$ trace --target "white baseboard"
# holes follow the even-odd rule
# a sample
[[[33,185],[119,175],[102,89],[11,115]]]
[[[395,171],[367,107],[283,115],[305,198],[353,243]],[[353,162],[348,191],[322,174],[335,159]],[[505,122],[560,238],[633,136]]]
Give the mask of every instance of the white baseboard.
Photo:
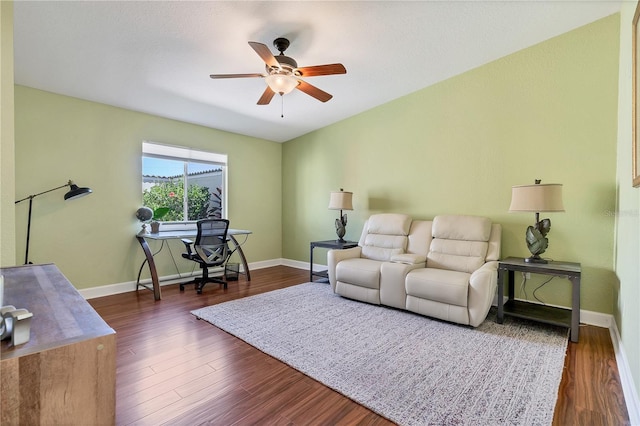
[[[614,317],[610,314],[605,314],[597,312],[584,310],[580,310],[580,323],[611,329],[613,323],[615,325]]]
[[[78,289],[78,292],[86,299],[90,299],[134,291],[136,290],[136,282],[134,281],[112,284],[103,286],[84,289]],[[184,274],[181,276],[175,275],[160,277],[160,286],[174,284],[189,278],[190,274]],[[140,284],[151,285],[151,279],[145,279],[140,281]],[[196,276],[195,272],[193,276]]]
[[[612,316],[611,325],[609,328],[616,358],[617,365],[626,405],[630,421],[630,425],[640,425],[640,402],[626,354],[624,350],[618,328]]]
[[[295,268],[300,269],[309,270],[309,262],[306,262],[288,259],[281,259],[282,262],[281,265]],[[323,265],[313,264],[313,271],[323,271],[327,270],[327,266]]]
[[[90,299],[123,293],[127,292],[136,291],[136,281],[125,282],[83,289],[78,289],[79,293],[86,299]],[[160,277],[160,286],[170,285],[185,281],[191,277],[200,276],[201,272],[199,269],[190,274],[174,275]],[[253,270],[282,265],[282,258],[272,260],[250,263],[248,269]],[[151,279],[149,278],[139,281],[143,284],[151,286]],[[212,268],[210,272],[215,273],[216,268]],[[217,268],[218,272],[222,272],[222,268]]]
[[[248,265],[250,270],[256,270],[271,267],[283,265],[283,259],[279,258],[280,259],[275,259],[269,260],[250,263]]]

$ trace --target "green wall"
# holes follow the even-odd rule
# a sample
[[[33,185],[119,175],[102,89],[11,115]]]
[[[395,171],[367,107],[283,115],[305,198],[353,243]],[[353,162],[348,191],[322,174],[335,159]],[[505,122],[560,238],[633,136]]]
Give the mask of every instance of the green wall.
[[[13,36],[13,1],[0,1],[0,8],[0,266],[6,266],[15,265],[15,234],[14,230],[15,216],[14,202],[15,188],[14,163],[14,111]]]
[[[632,28],[632,20],[637,2],[623,2],[621,11],[620,52],[617,162],[617,224],[615,238],[614,264],[619,283],[619,295],[616,301],[614,316],[621,336],[622,345],[628,361],[636,388],[636,392],[640,395],[640,311],[638,307],[640,303],[640,225],[640,188],[633,188],[631,184],[632,168],[631,154],[632,140]]]
[[[253,230],[244,249],[249,263],[281,258],[281,144],[239,135],[15,85],[16,197],[21,198],[63,184],[69,179],[93,189],[92,195],[67,202],[63,201],[64,189],[34,198],[30,259],[35,263],[54,262],[78,289],[135,280],[143,254],[134,236],[141,227],[133,215],[141,203],[141,144],[143,140],[185,146],[227,154],[229,178],[228,212],[232,227]],[[23,263],[28,201],[16,206],[17,263]],[[160,275],[176,274],[166,249],[157,261]],[[190,270],[194,263],[179,258],[184,245],[174,240],[172,250],[180,265]]]
[[[423,220],[439,214],[471,214],[487,216],[503,225],[502,256],[528,256],[523,232],[534,220],[534,214],[508,213],[511,185],[533,183],[537,177],[545,183],[563,183],[566,213],[551,214],[550,246],[544,256],[554,259],[581,262],[583,267],[581,308],[605,313],[613,313],[616,280],[613,270],[613,245],[616,180],[616,154],[619,16],[613,15],[340,122],[285,143],[283,151],[283,236],[284,258],[308,260],[309,241],[335,238],[333,224],[338,212],[327,210],[329,192],[341,187],[354,193],[354,211],[350,212],[346,238],[357,239],[364,220],[375,212],[403,212]],[[567,280],[556,279],[536,293],[546,303],[570,305],[570,284]],[[528,288],[528,296],[543,277],[534,277]]]

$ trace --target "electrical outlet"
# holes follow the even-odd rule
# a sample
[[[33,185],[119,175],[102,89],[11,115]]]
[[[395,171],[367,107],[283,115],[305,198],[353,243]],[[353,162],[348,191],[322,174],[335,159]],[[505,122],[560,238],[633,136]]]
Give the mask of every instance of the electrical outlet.
[[[527,279],[531,279],[531,273],[527,272],[525,274],[525,278]]]

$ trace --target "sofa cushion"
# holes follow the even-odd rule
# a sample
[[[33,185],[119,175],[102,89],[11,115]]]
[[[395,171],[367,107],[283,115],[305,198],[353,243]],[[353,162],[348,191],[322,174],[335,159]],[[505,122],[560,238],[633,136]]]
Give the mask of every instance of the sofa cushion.
[[[380,277],[380,272],[381,262],[373,260],[361,258],[351,258],[339,262],[336,268],[336,280],[340,282],[351,283],[349,284],[375,289],[379,289]]]
[[[407,236],[393,236],[373,234],[369,234],[365,239],[365,244],[362,248],[362,256],[369,259],[380,261],[388,261],[395,255],[404,253],[407,241]]]
[[[426,256],[410,253],[404,253],[402,254],[398,254],[391,257],[390,261],[396,263],[402,263],[412,265],[417,265],[422,264],[422,266],[425,266]]]
[[[492,224],[488,218],[474,216],[454,215],[438,216],[433,220],[433,239],[431,243],[428,256],[427,267],[471,273],[484,264],[489,246],[488,242],[491,234]]]
[[[452,270],[471,273],[479,268],[484,264],[488,246],[488,242],[449,240],[443,240],[434,238],[431,244],[428,256],[427,267],[431,268]]]
[[[411,225],[411,220],[410,216],[402,214],[377,214],[370,217],[366,224],[366,228],[363,232],[363,237],[361,241],[362,247],[362,257],[369,259],[381,261],[389,261],[393,255],[405,253],[408,241],[408,235]]]
[[[458,306],[467,306],[468,300],[468,291],[470,274],[462,272],[430,268],[421,268],[410,271],[406,278],[406,294],[415,297]]]
[[[437,238],[453,240],[476,241],[482,241],[487,242],[490,236],[492,223],[488,218],[476,216],[454,215],[444,215],[442,216],[436,216],[433,221],[432,232],[433,237]]]
[[[408,235],[412,221],[410,216],[403,214],[385,213],[387,214],[378,214],[370,216],[367,225],[367,233],[370,234],[399,235],[407,236]]]
[[[411,224],[410,230],[408,238],[407,252],[421,255],[425,257],[427,256],[432,239],[432,221],[417,220],[413,220]]]

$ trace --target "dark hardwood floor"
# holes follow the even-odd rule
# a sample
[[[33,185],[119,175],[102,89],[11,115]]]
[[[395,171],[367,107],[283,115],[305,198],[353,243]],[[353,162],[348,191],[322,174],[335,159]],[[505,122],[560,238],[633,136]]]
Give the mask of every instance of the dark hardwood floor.
[[[88,301],[117,333],[117,425],[193,425],[198,424],[231,425],[259,424],[280,425],[352,424],[383,425],[392,423],[358,404],[204,321],[197,320],[190,314],[191,310],[308,281],[308,271],[280,266],[252,271],[252,281],[248,284],[242,275],[238,282],[231,282],[227,291],[216,284],[208,284],[200,296],[190,286],[182,293],[177,285],[163,286],[163,299],[155,303],[152,292],[144,290],[93,299]],[[578,345],[570,342],[554,418],[554,425],[625,425],[629,423],[610,337],[607,329],[583,325]]]

